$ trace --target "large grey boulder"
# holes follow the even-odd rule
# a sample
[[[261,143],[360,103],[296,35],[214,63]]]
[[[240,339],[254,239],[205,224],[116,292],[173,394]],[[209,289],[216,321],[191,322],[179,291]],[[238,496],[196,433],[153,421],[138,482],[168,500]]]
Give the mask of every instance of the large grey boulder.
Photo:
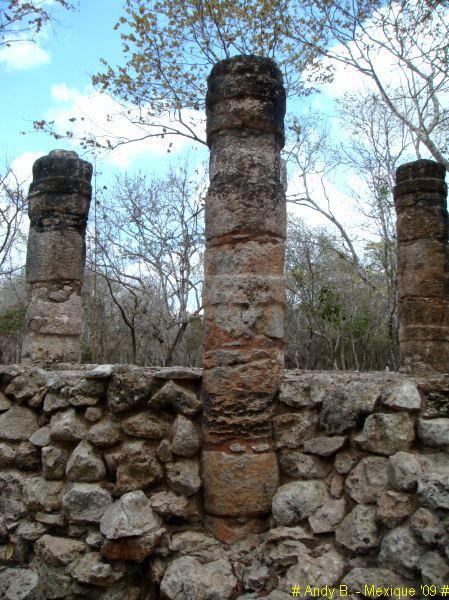
[[[375,504],[378,494],[385,489],[388,483],[388,459],[381,457],[372,456],[362,459],[349,474],[345,482],[346,491],[356,502],[366,504]]]
[[[116,563],[112,565],[103,561],[101,555],[96,552],[89,552],[69,565],[68,570],[72,577],[81,583],[86,584],[94,585],[102,587],[107,587],[122,579],[124,572],[124,566],[120,564]]]
[[[379,413],[375,413],[367,417],[361,434],[354,440],[362,449],[384,455],[390,455],[402,450],[407,450],[415,437],[413,420],[407,412],[393,414]]]
[[[124,495],[106,509],[101,519],[100,526],[101,533],[109,539],[115,539],[133,536],[139,536],[147,532],[160,528],[162,522],[159,516],[153,512],[150,499],[141,491],[134,491]]]
[[[418,419],[418,436],[421,442],[426,446],[441,447],[449,447],[449,418],[437,418],[433,419]]]
[[[62,500],[62,507],[69,519],[75,523],[99,523],[106,509],[112,502],[112,497],[110,493],[98,485],[85,483],[83,484],[76,484],[63,495]]]
[[[85,438],[87,432],[87,428],[85,422],[76,413],[74,409],[70,409],[53,415],[50,422],[50,436],[51,440],[67,442],[78,442]]]
[[[346,516],[336,530],[336,539],[338,543],[355,554],[360,553],[365,553],[379,545],[379,536],[376,521],[376,509],[371,506],[359,504]]]
[[[31,409],[20,406],[12,406],[10,409],[0,415],[0,438],[13,441],[29,440],[29,438],[39,427],[36,415]]]
[[[417,480],[421,473],[422,469],[421,465],[415,455],[404,452],[399,452],[389,457],[388,472],[388,477],[390,485],[397,490],[411,491],[416,488]]]
[[[86,440],[82,440],[73,451],[68,460],[66,468],[66,475],[69,481],[93,482],[98,481],[104,478],[106,474],[106,468],[101,457],[91,444]]]
[[[188,457],[193,457],[198,453],[200,444],[199,434],[195,425],[192,421],[186,418],[182,415],[178,415],[173,424],[172,447],[173,453],[179,456]]]
[[[409,526],[405,525],[392,530],[384,537],[382,541],[378,560],[380,565],[387,568],[390,568],[407,577],[412,577],[416,575],[419,567],[421,557],[424,551],[418,540]]]
[[[237,580],[228,561],[222,559],[203,564],[193,557],[187,556],[173,560],[168,567],[161,582],[160,589],[162,593],[169,600],[226,600],[230,599],[237,584]]]
[[[312,480],[294,482],[281,486],[273,497],[272,508],[273,519],[277,525],[295,525],[312,514],[329,499],[329,494],[325,482]]]
[[[7,568],[0,572],[0,597],[6,600],[35,600],[38,591],[39,581],[38,575],[34,570],[22,568]]]

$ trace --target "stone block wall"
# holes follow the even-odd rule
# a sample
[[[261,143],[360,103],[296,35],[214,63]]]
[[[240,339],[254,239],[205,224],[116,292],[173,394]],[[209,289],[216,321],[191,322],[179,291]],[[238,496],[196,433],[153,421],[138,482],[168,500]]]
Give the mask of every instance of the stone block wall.
[[[414,376],[392,373],[330,373],[286,371],[273,418],[273,435],[281,479],[264,524],[243,520],[239,540],[219,541],[212,536],[211,518],[204,513],[201,457],[201,371],[174,367],[162,369],[104,365],[83,367],[75,371],[45,370],[23,366],[0,367],[0,598],[39,600],[58,598],[206,600],[267,598],[274,600],[292,598],[292,586],[300,586],[303,598],[306,585],[336,589],[333,597],[361,598],[366,585],[395,586],[417,589],[416,597],[423,597],[420,585],[449,583],[449,376]],[[229,449],[237,456],[245,451],[236,444]]]

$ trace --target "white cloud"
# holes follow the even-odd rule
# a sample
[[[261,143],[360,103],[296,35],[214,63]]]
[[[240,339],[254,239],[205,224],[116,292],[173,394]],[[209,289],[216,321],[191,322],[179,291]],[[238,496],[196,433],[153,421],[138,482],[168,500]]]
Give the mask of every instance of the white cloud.
[[[83,92],[62,82],[51,87],[51,93],[54,104],[46,113],[45,118],[49,121],[53,121],[56,132],[64,136],[68,130],[72,132],[75,139],[92,136],[104,144],[109,138],[113,144],[117,139],[122,142],[118,147],[106,154],[106,161],[120,168],[127,168],[138,158],[152,158],[166,155],[169,147],[172,153],[178,152],[192,141],[179,135],[168,135],[164,138],[147,136],[151,129],[139,124],[139,115],[137,109],[120,104],[106,94],[87,87]],[[194,124],[199,136],[204,135],[205,125],[203,114],[192,111],[184,111],[182,116],[185,122]],[[160,130],[164,126],[168,129],[178,125],[167,115],[157,120],[158,129],[153,127],[152,131]],[[130,143],[125,143],[129,140],[137,140]]]
[[[6,71],[25,70],[30,70],[49,63],[52,59],[49,53],[44,47],[49,39],[51,30],[48,25],[43,27],[38,33],[33,36],[33,39],[24,39],[24,34],[12,31],[8,33],[4,41],[5,43],[0,48],[0,64],[4,65]]]
[[[3,63],[7,71],[22,70],[29,70],[50,62],[51,58],[48,52],[38,45],[30,41],[15,41],[9,46],[3,46],[0,50],[0,63]]]
[[[13,173],[18,183],[22,186],[27,186],[31,183],[32,179],[32,167],[35,161],[46,153],[43,150],[39,152],[27,152],[19,156],[13,160],[10,166]]]

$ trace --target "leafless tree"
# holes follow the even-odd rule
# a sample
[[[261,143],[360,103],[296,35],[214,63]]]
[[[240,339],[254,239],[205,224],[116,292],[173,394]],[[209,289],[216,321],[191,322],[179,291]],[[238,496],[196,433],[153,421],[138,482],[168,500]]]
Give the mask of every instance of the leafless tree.
[[[26,233],[23,229],[27,205],[27,199],[23,189],[23,182],[19,181],[16,173],[7,165],[0,176],[0,278],[10,275],[19,270],[23,265],[23,251],[26,238]]]
[[[191,321],[200,319],[201,307],[203,232],[202,219],[204,180],[189,172],[187,162],[170,168],[166,177],[150,179],[143,175],[118,177],[112,190],[106,193],[100,202],[97,234],[93,241],[97,246],[96,265],[91,258],[90,265],[106,281],[111,297],[130,333],[132,344],[132,362],[139,362],[139,345],[143,348],[142,325],[145,321],[145,334],[153,338],[160,349],[153,359],[159,363],[170,365]]]
[[[449,89],[449,6],[447,2],[438,0],[390,0],[386,2],[376,2],[337,0],[326,2],[315,0],[305,8],[311,27],[301,27],[300,18],[292,21],[292,36],[297,42],[304,43],[315,50],[335,64],[343,64],[364,76],[374,84],[378,96],[395,118],[406,127],[412,135],[418,152],[420,147],[425,147],[430,155],[449,169],[448,147],[449,139],[449,110],[447,100]],[[313,37],[311,30],[320,33]]]
[[[35,41],[36,35],[41,31],[44,26],[55,22],[55,18],[51,3],[46,0],[0,0],[0,46],[10,46],[15,43],[26,41]],[[68,9],[73,9],[75,3],[71,0],[54,0],[53,4]]]

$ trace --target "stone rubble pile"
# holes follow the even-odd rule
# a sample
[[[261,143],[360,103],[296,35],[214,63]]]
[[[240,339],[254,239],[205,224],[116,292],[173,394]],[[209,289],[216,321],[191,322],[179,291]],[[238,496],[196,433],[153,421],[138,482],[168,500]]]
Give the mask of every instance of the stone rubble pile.
[[[392,373],[363,374],[286,371],[273,418],[273,438],[281,478],[263,531],[246,521],[239,541],[224,544],[215,539],[202,502],[201,370],[180,368],[161,369],[103,365],[85,366],[77,371],[45,370],[21,366],[0,367],[0,598],[28,600],[91,598],[106,600],[144,599],[187,600],[256,599],[287,600],[294,585],[331,586],[347,585],[352,598],[360,598],[366,584],[416,586],[449,582],[449,378],[445,376],[409,376]],[[243,450],[235,443],[230,449],[238,457]]]

